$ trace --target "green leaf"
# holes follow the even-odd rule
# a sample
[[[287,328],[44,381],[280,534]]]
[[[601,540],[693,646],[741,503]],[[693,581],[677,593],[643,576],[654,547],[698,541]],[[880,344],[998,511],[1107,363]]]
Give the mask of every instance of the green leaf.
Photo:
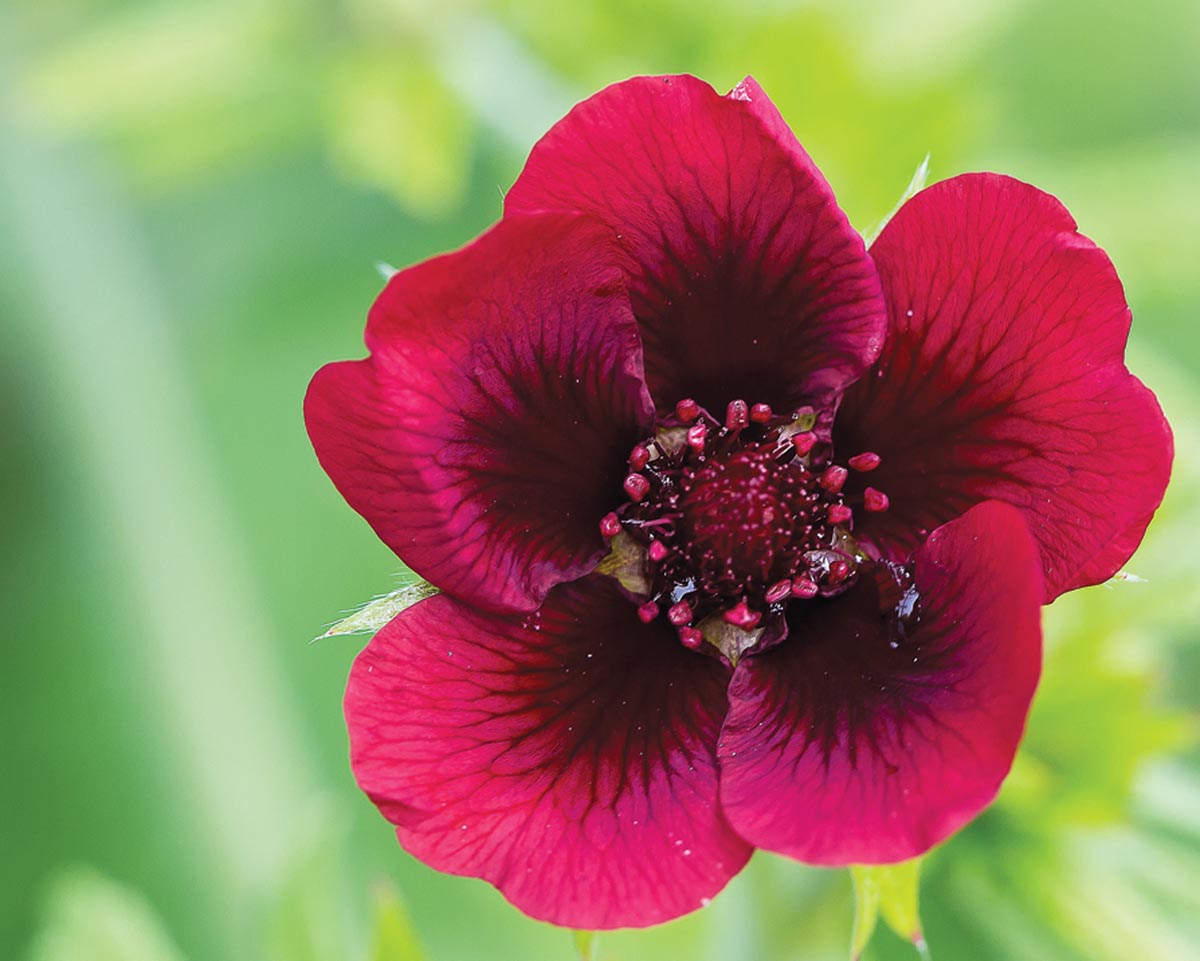
[[[918,892],[921,858],[893,865],[855,865],[850,868],[856,894],[856,909],[852,935],[851,958],[855,961],[861,957],[874,932],[880,915],[894,932],[914,945],[923,957],[928,957],[920,921]]]
[[[417,937],[408,914],[400,897],[394,886],[387,882],[381,882],[375,887],[374,904],[374,931],[372,948],[369,957],[370,961],[425,961],[426,957]]]
[[[389,622],[395,616],[420,601],[437,594],[438,590],[423,579],[414,583],[405,585],[387,594],[370,601],[354,613],[337,622],[314,640],[319,640],[333,636],[377,631]]]
[[[174,944],[150,904],[138,893],[86,868],[75,868],[66,872],[53,884],[48,898],[42,927],[35,937],[28,955],[29,961],[183,961],[183,956]]]
[[[864,239],[867,247],[871,246],[886,226],[905,203],[924,188],[928,181],[930,155],[927,154],[914,173],[907,187],[894,207],[881,221],[872,228],[864,232]]]
[[[578,930],[573,932],[574,945],[580,961],[595,961],[596,955],[596,949],[597,933],[593,931],[586,931]]]

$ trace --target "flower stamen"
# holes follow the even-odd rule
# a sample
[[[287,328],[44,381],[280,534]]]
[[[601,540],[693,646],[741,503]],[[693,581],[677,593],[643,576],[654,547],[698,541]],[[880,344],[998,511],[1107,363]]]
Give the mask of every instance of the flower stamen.
[[[690,423],[696,420],[700,415],[701,409],[694,399],[689,398],[685,398],[676,403],[675,410],[676,417],[683,423]]]
[[[841,491],[848,476],[848,472],[846,468],[834,465],[826,469],[822,475],[819,482],[822,488],[831,493],[837,493]]]
[[[624,485],[627,503],[601,520],[601,533],[610,540],[624,529],[634,550],[641,551],[645,588],[637,614],[647,624],[663,612],[686,646],[693,646],[698,624],[718,622],[750,633],[780,618],[788,604],[841,594],[854,583],[866,558],[853,541],[854,510],[842,492],[852,469],[861,473],[878,468],[881,458],[872,452],[859,453],[843,464],[832,463],[832,452],[813,429],[816,418],[810,408],[782,417],[764,402],[751,405],[739,398],[728,403],[722,423],[689,397],[675,404],[674,417],[661,424],[655,437],[632,447]],[[876,514],[889,508],[887,495],[868,486],[859,509]]]
[[[622,528],[621,521],[616,512],[610,512],[603,517],[600,522],[600,529],[601,533],[606,539],[610,539],[619,534]]]
[[[650,491],[650,482],[643,473],[631,473],[626,478],[624,482],[624,490],[632,501],[636,503],[641,502]]]
[[[637,614],[642,623],[650,624],[658,615],[660,609],[655,602],[651,600],[640,605],[637,609]]]
[[[884,512],[889,508],[890,504],[888,496],[884,493],[872,487],[868,486],[864,492],[864,509],[869,512],[873,512],[877,513]]]
[[[866,472],[871,471],[878,467],[881,462],[881,457],[877,454],[873,452],[864,452],[849,458],[847,463],[851,469],[860,472]]]

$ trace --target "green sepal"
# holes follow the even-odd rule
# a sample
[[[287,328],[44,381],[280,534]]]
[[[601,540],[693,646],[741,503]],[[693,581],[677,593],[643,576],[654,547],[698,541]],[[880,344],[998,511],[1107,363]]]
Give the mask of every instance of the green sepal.
[[[424,580],[418,580],[371,601],[352,614],[340,620],[313,641],[335,636],[360,633],[375,633],[398,614],[417,603],[439,593],[437,589]]]
[[[890,865],[851,865],[850,870],[855,890],[856,904],[850,956],[852,961],[859,961],[874,932],[880,915],[895,933],[915,946],[922,957],[929,958],[919,916],[919,878],[921,858],[908,861]]]
[[[577,930],[573,932],[574,945],[579,961],[595,961],[596,953],[597,932],[593,931]]]
[[[1105,586],[1110,586],[1120,583],[1133,583],[1142,584],[1149,583],[1147,579],[1126,570],[1120,570],[1105,582]]]
[[[928,153],[914,173],[907,187],[896,204],[888,214],[873,227],[863,232],[864,241],[868,248],[872,245],[890,221],[907,201],[917,193],[924,189],[928,181],[930,157]]]

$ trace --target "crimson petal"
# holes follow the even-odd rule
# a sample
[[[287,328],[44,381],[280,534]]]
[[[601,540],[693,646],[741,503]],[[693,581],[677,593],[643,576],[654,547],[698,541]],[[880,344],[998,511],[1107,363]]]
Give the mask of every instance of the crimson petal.
[[[752,850],[729,829],[717,802],[716,739],[724,713],[728,670],[716,660],[687,652],[664,624],[643,625],[611,580],[595,575],[552,591],[541,611],[529,617],[482,615],[442,595],[422,602],[395,618],[362,652],[351,671],[345,705],[351,740],[351,762],[359,784],[394,825],[404,848],[438,870],[487,879],[526,914],[562,925],[592,929],[655,924],[700,907],[742,867]]]
[[[962,826],[994,797],[1014,758],[1040,669],[1039,609],[1042,587],[1037,550],[1019,511],[992,500],[934,532],[914,560],[921,615],[906,635],[889,633],[874,580],[865,579],[844,596],[813,606],[810,614],[792,620],[786,642],[738,664],[730,689],[730,710],[719,744],[722,804],[735,830],[755,845],[816,864],[889,863],[917,856]]]
[[[422,263],[394,276],[371,310],[366,337],[369,359],[328,365],[314,377],[304,404],[308,430],[321,463],[347,501],[409,566],[444,590],[491,608],[532,610],[553,584],[586,574],[604,552],[597,522],[619,500],[624,461],[631,446],[648,432],[654,414],[641,375],[641,347],[606,229],[574,215],[509,217],[462,251]]]
[[[506,211],[582,210],[609,222],[630,255],[630,292],[644,343],[647,381],[659,410],[668,410],[682,397],[692,397],[715,411],[733,397],[766,402],[781,411],[839,391],[863,373],[879,351],[886,321],[876,273],[861,240],[838,207],[830,187],[759,86],[749,77],[725,98],[692,76],[640,77],[611,86],[576,107],[539,142],[506,199]]]
[[[890,330],[875,376],[866,376],[847,392],[833,431],[839,451],[870,450],[882,455],[882,465],[865,479],[889,495],[891,508],[885,514],[859,514],[855,535],[873,543],[885,556],[905,557],[928,531],[985,498],[1003,499],[1022,509],[1042,551],[1047,601],[1068,589],[1106,580],[1132,555],[1165,491],[1172,458],[1171,434],[1154,395],[1123,365],[1130,315],[1120,282],[1106,254],[1077,232],[1075,222],[1057,200],[1026,184],[994,174],[955,177],[921,192],[900,210],[872,247],[890,311]]]

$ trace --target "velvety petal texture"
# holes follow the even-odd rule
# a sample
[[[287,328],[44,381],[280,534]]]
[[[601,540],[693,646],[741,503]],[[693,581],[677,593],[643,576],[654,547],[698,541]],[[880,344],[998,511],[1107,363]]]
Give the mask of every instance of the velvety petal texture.
[[[462,251],[428,261],[394,276],[371,310],[366,336],[369,359],[326,365],[313,380],[305,402],[306,423],[319,460],[345,498],[410,567],[442,589],[492,609],[534,610],[551,586],[587,573],[605,551],[597,520],[618,501],[628,450],[651,429],[652,409],[641,375],[641,351],[608,229],[574,214],[508,217]]]
[[[874,543],[887,557],[905,557],[934,528],[988,497],[1004,500],[1022,509],[1042,552],[1047,601],[1068,589],[1106,580],[1130,557],[1165,491],[1173,454],[1171,434],[1155,397],[1123,364],[1131,317],[1118,276],[1105,253],[1077,232],[1075,221],[1055,198],[1011,178],[990,174],[956,176],[921,192],[900,210],[872,247],[888,304],[891,328],[876,370],[848,390],[834,429],[838,451],[870,450],[882,455],[882,466],[860,480],[888,493],[891,507],[885,514],[859,514],[855,535]]]
[[[611,580],[596,575],[552,591],[537,615],[485,616],[442,595],[426,600],[399,615],[370,642],[353,666],[345,701],[354,771],[360,785],[394,825],[403,847],[438,870],[486,878],[518,907],[536,918],[585,929],[649,925],[701,907],[745,864],[751,848],[731,831],[717,803],[716,739],[724,714],[728,668],[683,649],[668,626],[643,624]]]
[[[749,78],[724,98],[694,76],[640,77],[610,87],[577,106],[538,143],[506,200],[506,211],[581,210],[601,218],[613,228],[629,256],[630,293],[644,343],[647,382],[660,409],[668,410],[682,397],[692,397],[718,411],[732,398],[766,402],[781,410],[836,393],[865,370],[879,351],[886,321],[877,276],[860,237],[838,207],[829,186],[759,86]]]
[[[341,493],[407,565],[443,591],[396,616],[356,658],[344,698],[353,774],[411,854],[438,870],[487,880],[529,916],[582,930],[656,924],[702,907],[743,867],[755,846],[820,865],[893,863],[920,855],[963,826],[993,799],[1013,763],[1041,667],[1040,606],[1066,590],[1108,579],[1135,550],[1165,491],[1174,450],[1159,404],[1123,363],[1131,316],[1113,266],[1056,199],[1014,179],[985,173],[958,177],[921,191],[898,211],[869,251],[765,92],[749,77],[725,97],[690,75],[619,82],[578,105],[538,143],[505,201],[503,219],[466,248],[397,273],[370,310],[366,359],[326,365],[310,384],[304,414],[317,457]],[[811,427],[790,415],[811,404]]]
[[[790,635],[784,643],[738,664],[730,689],[730,710],[719,745],[722,804],[734,828],[752,844],[815,864],[889,863],[917,856],[964,824],[993,799],[1014,758],[1039,673],[1041,576],[1037,549],[1018,510],[999,502],[985,502],[933,533],[914,559],[919,616],[905,633],[890,632],[875,581],[864,578],[848,593],[789,618]]]

